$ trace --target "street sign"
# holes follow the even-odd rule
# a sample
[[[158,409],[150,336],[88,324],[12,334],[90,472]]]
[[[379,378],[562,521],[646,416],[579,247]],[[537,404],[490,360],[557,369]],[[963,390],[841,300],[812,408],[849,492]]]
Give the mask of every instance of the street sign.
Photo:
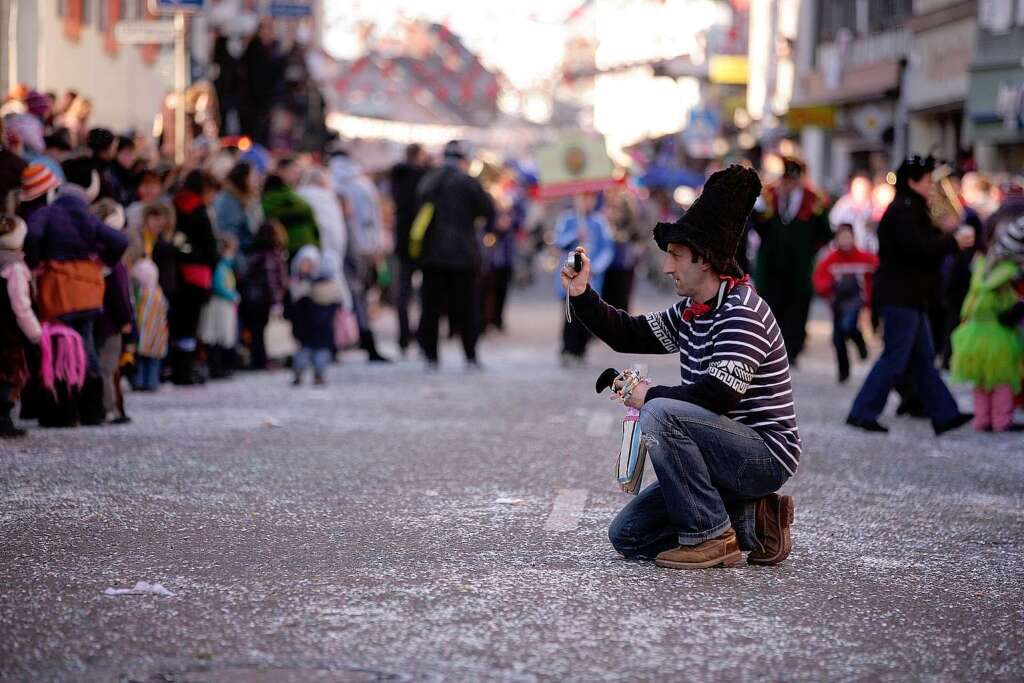
[[[175,36],[174,24],[170,21],[121,21],[116,24],[114,30],[115,41],[121,44],[170,44],[174,42]]]
[[[283,17],[298,18],[312,16],[312,7],[310,2],[294,1],[289,2],[274,0],[270,4],[270,15],[273,17]]]
[[[150,9],[155,13],[193,13],[202,10],[204,5],[204,0],[149,0]]]

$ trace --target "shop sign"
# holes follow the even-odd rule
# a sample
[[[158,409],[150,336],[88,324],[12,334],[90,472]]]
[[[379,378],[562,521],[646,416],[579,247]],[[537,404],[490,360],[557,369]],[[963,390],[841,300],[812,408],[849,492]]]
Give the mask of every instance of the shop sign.
[[[180,12],[187,13],[193,13],[202,10],[204,5],[204,0],[150,0],[150,9],[155,13],[176,13]]]
[[[155,44],[169,44],[174,42],[175,38],[174,25],[172,21],[122,21],[115,24],[114,31],[115,41],[120,44],[140,44],[144,45]]]
[[[721,119],[717,112],[710,109],[698,108],[691,110],[688,124],[682,133],[683,140],[688,155],[695,158],[710,158],[715,156],[715,141],[721,134]]]
[[[711,83],[731,85],[746,85],[748,81],[748,59],[746,55],[723,55],[711,55],[708,60],[708,78]]]
[[[831,130],[835,128],[836,110],[834,106],[824,105],[820,106],[791,107],[785,117],[786,126],[793,131],[799,131],[806,127],[813,127]]]
[[[312,16],[312,7],[309,1],[292,1],[288,2],[273,0],[269,7],[270,15],[274,17],[289,18],[299,18]]]
[[[608,156],[604,138],[574,134],[564,136],[554,143],[538,150],[536,157],[539,179],[538,196],[543,199],[550,199],[574,195],[585,192],[594,192],[608,189],[616,184],[614,177],[612,162]]]

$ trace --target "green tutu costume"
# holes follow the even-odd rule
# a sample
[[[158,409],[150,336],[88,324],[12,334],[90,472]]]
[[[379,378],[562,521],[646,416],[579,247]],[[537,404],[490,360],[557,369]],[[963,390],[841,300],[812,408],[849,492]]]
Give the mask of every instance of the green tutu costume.
[[[961,312],[962,323],[952,333],[951,377],[954,381],[971,383],[978,389],[989,391],[1001,385],[1010,385],[1015,393],[1020,392],[1022,374],[1024,370],[1024,344],[1017,330],[1001,325],[997,318],[1000,313],[1009,309],[1017,302],[1018,297],[1013,287],[1013,281],[1020,273],[1019,265],[1009,260],[1001,260],[989,270],[985,257],[979,256],[974,262],[970,287]]]

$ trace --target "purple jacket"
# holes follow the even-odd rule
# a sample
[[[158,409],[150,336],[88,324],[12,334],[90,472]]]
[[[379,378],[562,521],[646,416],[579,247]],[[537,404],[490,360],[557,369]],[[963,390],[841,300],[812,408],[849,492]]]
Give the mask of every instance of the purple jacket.
[[[107,265],[112,266],[118,262],[129,244],[126,235],[105,225],[100,219],[90,213],[82,191],[75,186],[66,184],[60,189],[60,195],[53,203],[38,210],[30,216],[24,248],[27,263],[33,268],[43,261],[74,261],[90,259],[94,254]]]
[[[122,263],[118,262],[111,268],[111,272],[105,277],[105,284],[103,309],[95,324],[94,333],[98,343],[111,336],[118,335],[126,324],[135,325],[135,317],[131,294],[131,284],[126,268]]]

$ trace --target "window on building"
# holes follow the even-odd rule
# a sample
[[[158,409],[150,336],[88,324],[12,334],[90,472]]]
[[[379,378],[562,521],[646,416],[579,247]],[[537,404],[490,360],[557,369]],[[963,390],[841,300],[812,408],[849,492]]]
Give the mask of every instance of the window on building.
[[[852,0],[819,0],[818,25],[818,39],[820,43],[832,42],[841,28],[845,28],[856,34],[856,7],[857,3]]]
[[[67,11],[67,0],[56,0],[57,14],[58,17],[62,18],[66,15]]]
[[[898,29],[912,16],[912,0],[869,0],[869,27],[872,32],[877,32]]]

